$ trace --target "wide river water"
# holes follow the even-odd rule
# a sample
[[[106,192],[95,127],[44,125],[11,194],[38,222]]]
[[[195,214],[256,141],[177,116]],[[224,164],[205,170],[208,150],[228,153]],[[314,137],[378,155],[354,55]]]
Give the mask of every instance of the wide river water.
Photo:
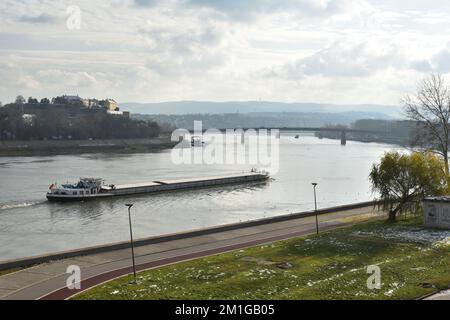
[[[198,177],[240,172],[251,169],[250,165],[177,165],[172,162],[170,150],[157,153],[133,154],[94,154],[39,157],[0,157],[0,260],[4,260],[125,240],[129,239],[128,218],[125,203],[131,202],[135,204],[132,215],[135,238],[147,237],[308,210],[314,208],[311,182],[318,182],[317,192],[319,208],[364,201],[372,199],[368,176],[371,166],[387,151],[397,147],[373,143],[348,142],[346,146],[341,146],[339,140],[318,139],[311,136],[303,136],[298,139],[282,135],[279,150],[279,171],[273,175],[274,180],[261,185],[237,186],[110,199],[76,203],[48,203],[44,197],[49,185],[55,181],[61,183],[77,181],[79,177],[89,176],[102,177],[109,183],[117,184]]]

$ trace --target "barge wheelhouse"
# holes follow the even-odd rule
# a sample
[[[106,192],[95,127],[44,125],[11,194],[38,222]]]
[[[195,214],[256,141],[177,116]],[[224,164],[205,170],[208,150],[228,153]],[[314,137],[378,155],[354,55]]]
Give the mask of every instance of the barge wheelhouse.
[[[62,201],[69,200],[67,201],[94,198],[98,197],[101,192],[103,184],[103,179],[95,178],[80,178],[79,182],[75,184],[62,184],[59,188],[56,184],[52,184],[49,189],[51,190],[47,194],[47,199],[50,200]]]

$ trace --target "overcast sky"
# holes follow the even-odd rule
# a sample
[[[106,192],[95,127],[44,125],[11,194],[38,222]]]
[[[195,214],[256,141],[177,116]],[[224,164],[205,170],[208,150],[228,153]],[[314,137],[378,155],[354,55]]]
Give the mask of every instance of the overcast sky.
[[[18,95],[42,97],[63,94],[78,94],[84,97],[110,97],[120,101],[153,102],[183,100],[209,100],[213,101],[256,100],[295,102],[306,102],[399,104],[402,96],[408,91],[413,90],[418,81],[429,72],[450,73],[450,1],[438,0],[429,1],[409,0],[390,1],[346,0],[121,0],[104,1],[26,0],[1,0],[0,5],[0,102],[11,102]],[[73,4],[81,9],[81,26],[77,28],[75,11],[67,10]]]

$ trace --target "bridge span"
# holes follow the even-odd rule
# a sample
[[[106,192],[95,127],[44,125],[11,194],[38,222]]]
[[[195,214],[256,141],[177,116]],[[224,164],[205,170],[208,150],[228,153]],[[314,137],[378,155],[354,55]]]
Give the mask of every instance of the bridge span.
[[[225,132],[229,130],[240,131],[244,132],[248,130],[279,130],[279,132],[336,132],[340,133],[341,137],[341,144],[346,146],[347,138],[347,133],[375,134],[386,134],[386,132],[382,131],[367,130],[346,128],[338,128],[316,127],[257,127],[251,128],[226,128],[214,129],[223,132]],[[202,129],[202,133],[206,132],[214,128],[208,129]],[[193,130],[188,130],[192,133],[196,132]]]

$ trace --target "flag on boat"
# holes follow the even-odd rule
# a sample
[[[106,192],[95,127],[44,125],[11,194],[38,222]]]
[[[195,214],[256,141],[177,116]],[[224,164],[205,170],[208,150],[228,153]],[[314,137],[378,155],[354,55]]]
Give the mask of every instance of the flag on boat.
[[[55,188],[55,184],[52,183],[49,187],[49,190],[53,190],[51,189]]]

